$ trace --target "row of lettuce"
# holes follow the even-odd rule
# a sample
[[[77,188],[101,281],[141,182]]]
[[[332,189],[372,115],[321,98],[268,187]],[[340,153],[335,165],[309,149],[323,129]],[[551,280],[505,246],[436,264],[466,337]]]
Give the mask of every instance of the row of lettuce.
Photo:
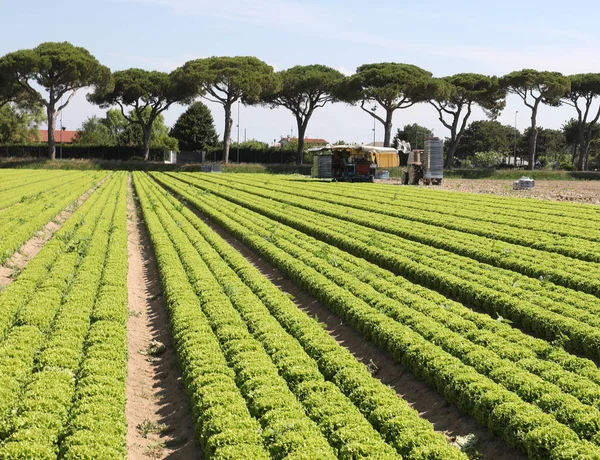
[[[476,194],[461,192],[448,193],[430,188],[411,191],[410,188],[407,192],[419,194],[433,201],[440,199],[446,202],[464,201],[465,198],[474,203],[479,203],[487,207],[526,212],[527,213],[535,213],[552,216],[566,216],[577,217],[578,215],[590,217],[593,216],[598,217],[600,210],[595,206],[550,200],[528,199],[516,199],[512,196],[507,196],[492,194]],[[374,187],[381,191],[389,191],[385,184],[378,184]],[[570,184],[566,184],[565,187],[567,190]],[[511,184],[506,184],[509,189]]]
[[[467,458],[454,448],[424,420],[390,389],[372,377],[365,367],[340,345],[315,321],[299,310],[296,305],[190,211],[141,173],[134,173],[134,182],[157,257],[167,303],[171,316],[174,338],[192,407],[199,427],[199,440],[207,456],[211,458],[366,458],[423,458],[436,459]]]
[[[229,185],[215,185],[211,179],[170,174],[156,176],[162,178],[170,177],[191,188],[197,188],[203,192],[238,204],[298,230],[389,270],[406,278],[468,305],[479,308],[496,317],[506,318],[515,324],[548,340],[557,341],[567,349],[583,353],[593,358],[600,357],[599,307],[597,297],[558,285],[543,277],[537,279],[509,270],[482,263],[467,257],[412,241],[389,233],[372,229],[349,221],[241,191],[231,189]]]
[[[11,181],[5,190],[0,191],[0,264],[4,263],[19,248],[39,230],[68,206],[75,203],[87,190],[94,187],[105,177],[107,173],[95,172],[91,174],[67,171],[47,177],[42,175],[40,180],[31,180],[20,183],[26,177],[17,177],[18,185]]]
[[[126,196],[127,174],[115,173],[77,209],[12,284],[0,293],[0,459],[57,459],[126,458],[125,381],[127,369],[126,327],[127,313],[127,263]]]
[[[490,209],[478,204],[471,204],[469,198],[465,197],[452,203],[445,202],[439,203],[418,195],[406,188],[397,189],[393,195],[390,191],[386,196],[380,196],[369,188],[319,182],[312,182],[308,185],[304,182],[274,178],[256,177],[247,175],[235,178],[235,185],[248,185],[275,192],[279,194],[304,197],[322,202],[372,212],[364,216],[373,217],[373,213],[380,214],[379,220],[385,220],[393,225],[400,219],[409,221],[417,232],[428,228],[418,223],[434,226],[427,234],[439,227],[498,240],[514,244],[565,255],[573,258],[594,262],[600,262],[600,251],[597,244],[600,240],[600,214],[587,218],[581,215],[574,217],[553,217],[543,213],[533,217],[518,211],[506,215],[504,209],[495,207]],[[504,247],[496,247],[496,251],[510,250],[511,245]]]
[[[244,184],[237,179],[214,176],[203,178],[202,182],[210,186],[210,184],[225,186],[248,200],[253,200],[257,197],[281,202],[305,210],[316,210],[320,214],[392,235],[418,243],[468,257],[478,261],[518,272],[528,276],[550,278],[554,283],[600,296],[600,263],[581,260],[573,257],[587,254],[600,260],[600,252],[595,243],[584,241],[580,244],[573,243],[575,250],[569,256],[530,247],[524,242],[517,244],[501,241],[498,235],[480,236],[469,232],[469,226],[477,226],[481,224],[465,224],[462,230],[458,224],[454,230],[438,226],[432,223],[424,223],[388,215],[391,211],[383,213],[379,207],[368,202],[368,198],[349,200],[361,203],[366,210],[340,203],[335,203],[336,199],[328,198],[326,193],[316,193],[309,190],[291,193],[286,186],[279,190],[272,191],[260,186]],[[190,181],[198,180],[199,175],[185,174]],[[550,238],[549,248],[559,247]],[[515,230],[515,240],[518,241],[519,230]]]
[[[339,240],[330,246],[272,220],[269,213],[281,205],[275,202],[253,202],[267,217],[232,203],[240,196],[230,190],[228,200],[165,174],[153,173],[155,179],[207,215],[290,276],[294,281],[312,293],[365,336],[434,387],[449,400],[509,442],[527,452],[531,458],[593,458],[600,455],[599,373],[592,362],[574,356],[541,340],[533,339],[503,324],[447,300],[440,304],[441,296],[396,278],[393,274],[339,249]],[[312,225],[303,215],[297,215],[288,208],[286,213]]]
[[[49,171],[43,171],[39,173],[34,172],[30,174],[21,173],[14,175],[5,175],[0,170],[0,210],[3,211],[7,208],[23,201],[31,201],[38,196],[71,180],[81,177],[81,173],[73,171],[54,171],[52,175]]]
[[[317,197],[241,180],[239,185],[226,180],[189,175],[133,173],[135,188],[156,255],[173,334],[196,424],[197,437],[207,458],[389,458],[440,459],[465,458],[389,388],[374,378],[362,364],[192,212],[165,190],[179,195],[283,271],[364,335],[459,407],[531,458],[556,459],[600,458],[600,372],[592,361],[567,353],[559,344],[594,357],[600,357],[596,297],[490,265],[475,262],[472,258],[419,243],[390,229],[365,226],[372,211],[349,205],[339,220],[340,206]],[[86,200],[10,286],[0,293],[0,458],[126,458],[125,406],[127,291],[126,173],[115,173]],[[21,218],[32,219],[46,210],[35,205],[47,195],[73,192],[75,199],[106,175],[82,177],[32,177],[26,185],[32,194],[8,204],[3,214],[21,208]],[[409,280],[508,318],[556,343],[533,338]],[[17,173],[0,187],[0,204],[20,182]],[[319,199],[319,212],[311,211]]]
[[[576,236],[594,241],[600,237],[598,229],[590,220],[598,219],[600,215],[597,206],[528,199],[518,199],[493,195],[454,192],[418,187],[397,187],[375,184],[335,184],[313,181],[310,188],[327,190],[331,193],[337,193],[351,197],[364,197],[366,188],[370,200],[392,206],[425,211],[434,211],[447,216],[463,217],[480,221],[499,223],[509,223],[511,226],[533,230],[542,230],[565,236]],[[302,181],[292,177],[279,181],[291,185],[303,185]],[[592,234],[579,234],[576,229],[588,229]],[[270,178],[275,180],[280,178]]]

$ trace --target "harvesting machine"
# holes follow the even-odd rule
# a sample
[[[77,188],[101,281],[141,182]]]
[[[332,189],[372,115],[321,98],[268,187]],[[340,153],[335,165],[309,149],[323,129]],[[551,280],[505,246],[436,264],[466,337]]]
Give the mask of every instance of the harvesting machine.
[[[311,174],[312,178],[328,178],[336,181],[359,182],[372,182],[378,175],[378,168],[390,168],[399,166],[399,159],[397,150],[393,148],[368,146],[364,145],[328,145],[321,147],[316,147],[308,150],[314,154]]]

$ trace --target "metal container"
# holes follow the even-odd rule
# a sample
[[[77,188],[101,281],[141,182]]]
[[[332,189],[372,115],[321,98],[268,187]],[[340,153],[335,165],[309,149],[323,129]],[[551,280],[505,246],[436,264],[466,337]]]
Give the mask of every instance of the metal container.
[[[214,172],[221,173],[222,171],[222,165],[220,164],[209,164],[207,165],[201,165],[200,168],[200,172]]]
[[[426,179],[443,179],[443,140],[436,137],[425,139],[425,146],[422,158],[424,177]]]
[[[526,176],[522,176],[519,180],[513,182],[513,190],[524,190],[533,189],[535,185],[535,180]]]
[[[333,178],[332,155],[315,155],[313,158],[313,164],[311,172],[311,177],[316,178]]]

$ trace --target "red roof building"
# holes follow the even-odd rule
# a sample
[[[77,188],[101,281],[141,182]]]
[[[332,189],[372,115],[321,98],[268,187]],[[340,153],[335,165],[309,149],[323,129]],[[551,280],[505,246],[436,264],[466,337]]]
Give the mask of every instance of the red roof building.
[[[55,131],[55,140],[58,144],[61,142],[67,144],[71,144],[73,141],[73,139],[77,133],[77,131],[70,130],[66,130],[62,131],[60,129]],[[46,143],[48,142],[48,130],[39,130],[41,137],[41,142]],[[62,133],[62,138],[60,137]]]

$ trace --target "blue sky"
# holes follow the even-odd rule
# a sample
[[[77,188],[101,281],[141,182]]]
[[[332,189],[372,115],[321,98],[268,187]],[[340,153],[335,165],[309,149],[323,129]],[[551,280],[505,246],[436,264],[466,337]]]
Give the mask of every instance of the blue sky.
[[[596,2],[581,1],[576,4],[577,12],[568,2],[522,1],[489,2],[473,1],[454,2],[427,0],[418,2],[337,0],[315,1],[291,0],[224,0],[218,1],[164,0],[29,1],[25,3],[2,0],[0,38],[0,55],[19,49],[34,47],[44,41],[67,41],[86,48],[113,71],[133,67],[169,71],[191,59],[222,55],[254,55],[280,70],[299,64],[322,63],[350,75],[360,64],[387,61],[411,63],[427,69],[437,76],[466,72],[500,75],[524,68],[561,71],[566,74],[600,71],[600,35],[597,25],[600,8]],[[358,108],[335,103],[317,111],[309,124],[307,137],[323,137],[329,141],[368,142],[373,139],[373,120]],[[296,130],[294,119],[287,110],[242,106],[240,116],[241,135],[267,142]],[[426,103],[395,112],[394,129],[415,122],[432,128],[437,136],[446,136],[446,130],[437,119],[435,110]],[[78,128],[86,117],[104,112],[87,103],[82,91],[63,112],[63,123],[69,129]],[[513,125],[518,110],[517,126],[521,130],[530,124],[528,110],[517,97],[510,97],[499,121]],[[550,128],[558,128],[575,113],[571,107],[552,108],[543,106],[537,124]],[[224,114],[220,106],[208,104],[212,110],[218,132],[222,132]],[[185,108],[176,105],[164,115],[170,126]],[[377,125],[376,138],[382,140],[382,127]],[[484,119],[484,113],[477,111],[473,119]]]

